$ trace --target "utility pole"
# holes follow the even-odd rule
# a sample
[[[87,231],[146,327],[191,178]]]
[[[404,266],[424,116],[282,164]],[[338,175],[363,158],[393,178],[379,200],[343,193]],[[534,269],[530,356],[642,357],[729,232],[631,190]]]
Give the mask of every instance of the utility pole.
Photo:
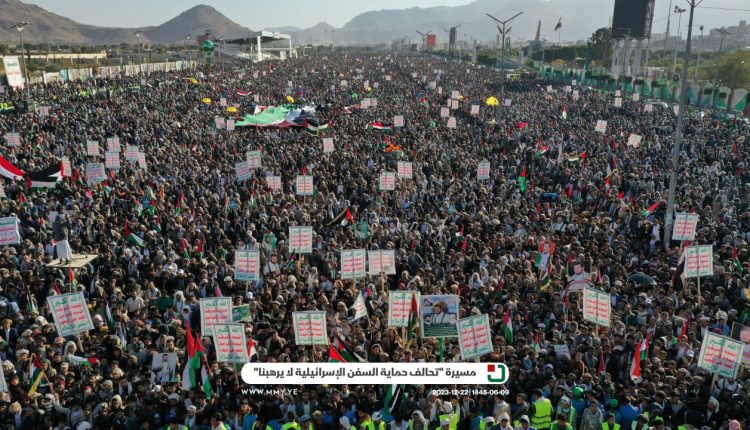
[[[504,95],[504,87],[505,75],[503,71],[506,53],[506,38],[512,29],[512,27],[508,27],[506,31],[506,25],[519,16],[524,13],[523,11],[518,13],[510,18],[504,21],[498,19],[488,13],[486,15],[492,19],[499,24],[497,27],[500,32],[502,46],[501,47],[501,59],[500,63],[501,77],[501,91]]]
[[[701,64],[702,51],[704,50],[704,26],[700,24],[699,28],[701,33],[701,52],[699,52],[698,56],[698,60],[694,76],[694,80],[697,83],[699,75],[698,72],[699,72],[699,68]]]
[[[693,24],[694,10],[704,0],[687,0],[690,8],[688,31],[684,56],[684,62],[681,77],[681,83],[683,87],[680,93],[680,99],[675,136],[675,141],[672,153],[671,171],[664,227],[664,248],[668,251],[671,247],[671,242],[674,219],[674,212],[676,188],[680,165],[680,160],[685,122],[685,114],[688,96],[687,88],[685,88],[688,72],[691,49],[691,41]]]
[[[668,48],[668,43],[670,28],[670,24],[672,12],[672,1],[674,0],[670,0],[667,19],[667,24],[665,33],[664,52],[665,53],[667,52]]]
[[[711,107],[713,107],[715,102],[715,96],[717,92],[718,88],[718,65],[720,60],[720,56],[723,48],[723,42],[725,37],[732,34],[727,31],[723,29],[717,29],[721,35],[720,41],[720,45],[716,62],[714,66],[714,70],[712,84],[712,88]]]

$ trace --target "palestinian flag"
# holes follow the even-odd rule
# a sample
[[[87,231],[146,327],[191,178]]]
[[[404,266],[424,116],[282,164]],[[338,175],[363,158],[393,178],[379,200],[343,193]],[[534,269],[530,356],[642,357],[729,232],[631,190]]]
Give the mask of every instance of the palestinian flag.
[[[547,152],[549,148],[549,146],[543,144],[541,140],[540,140],[537,145],[537,150],[535,156],[538,160],[539,157]]]
[[[630,377],[634,382],[639,383],[642,381],[641,372],[641,362],[646,359],[648,348],[648,337],[645,337],[636,347],[633,358],[630,371]]]
[[[138,236],[134,233],[130,231],[129,226],[126,220],[122,235],[126,241],[134,244],[141,247],[145,247],[145,242]]]
[[[253,362],[253,359],[258,360],[258,352],[254,342],[252,338],[249,338],[247,345],[248,353],[248,357],[250,362]]]
[[[522,192],[524,192],[526,188],[526,185],[527,171],[525,166],[518,177],[519,185],[521,193]]]
[[[20,179],[24,177],[24,172],[17,168],[7,160],[4,157],[0,156],[0,176],[13,180],[14,179]]]
[[[650,216],[655,210],[659,208],[659,206],[664,202],[660,201],[657,201],[650,206],[642,212],[642,216],[646,217]]]
[[[62,167],[62,163],[55,165],[43,170],[29,173],[27,181],[29,189],[40,188],[47,188],[54,189],[57,183],[62,181],[63,177]]]
[[[80,357],[73,355],[69,356],[70,363],[74,366],[80,366],[82,365],[87,367],[91,367],[99,362],[96,357]]]
[[[600,355],[599,359],[598,370],[600,384],[604,382],[606,373],[606,369],[604,357],[602,351],[600,351]]]
[[[345,227],[350,224],[354,223],[353,217],[351,213],[348,207],[341,212],[326,225],[331,226],[337,223],[341,223],[341,226]]]
[[[339,352],[346,362],[366,362],[367,360],[359,356],[350,346],[345,343],[340,334],[341,333],[336,332],[333,339],[332,346]]]
[[[551,280],[548,272],[546,272],[544,276],[540,281],[539,286],[540,291],[544,291],[548,289],[551,284]]]
[[[616,158],[614,155],[610,158],[609,162],[610,161],[609,165],[607,167],[607,177],[611,176],[614,173],[618,171]]]
[[[186,327],[186,359],[183,368],[183,374],[181,379],[182,389],[189,392],[196,383],[194,372],[194,361],[196,361],[195,345],[189,324]]]
[[[407,340],[408,338],[407,348],[411,347],[411,344],[415,337],[414,330],[417,324],[418,310],[418,305],[416,297],[416,293],[413,293],[411,302],[409,318],[407,330]]]
[[[320,131],[327,130],[329,127],[329,123],[328,121],[321,123],[314,119],[307,119],[305,123],[306,130],[309,134],[317,136]]]
[[[587,156],[586,151],[583,151],[583,152],[577,155],[570,157],[567,158],[568,162],[576,162],[580,160],[585,160]]]
[[[529,127],[529,123],[528,122],[520,121],[518,123],[517,121],[516,127],[521,130],[525,129]]]
[[[502,320],[503,326],[504,337],[507,344],[512,344],[513,340],[513,332],[511,314],[510,307],[508,307],[503,317],[503,322]]]
[[[377,122],[373,122],[373,123],[368,124],[367,129],[372,129],[386,131],[393,131],[393,125],[391,124],[385,124]]]
[[[348,362],[348,361],[344,359],[340,352],[331,344],[330,346],[329,344],[329,362],[340,363],[344,363]]]
[[[211,385],[207,370],[205,362],[201,367],[201,382],[202,388],[207,399],[211,399]]]
[[[404,385],[393,384],[388,387],[386,392],[383,407],[382,413],[384,421],[389,418],[394,416],[398,411],[400,407],[400,404],[404,394]]]
[[[568,116],[567,106],[563,106],[562,114],[562,118],[563,120],[567,120]]]
[[[28,394],[31,396],[35,393],[39,386],[43,378],[46,379],[46,375],[43,369],[43,366],[39,360],[36,354],[32,354],[32,363],[30,369],[30,381],[32,381]]]
[[[249,95],[251,93],[249,92],[242,91],[238,91],[235,93],[239,96],[245,97]]]

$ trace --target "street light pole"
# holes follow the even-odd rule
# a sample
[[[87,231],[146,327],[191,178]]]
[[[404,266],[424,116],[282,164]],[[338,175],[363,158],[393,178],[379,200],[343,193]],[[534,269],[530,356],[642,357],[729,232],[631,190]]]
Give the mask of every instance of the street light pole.
[[[22,34],[23,29],[30,23],[25,21],[17,24],[12,27],[17,29],[19,34],[21,49],[21,58],[23,66],[24,78],[25,83],[24,85],[26,89],[27,99],[31,99],[30,92],[30,83],[28,79],[28,69],[26,60],[24,44]]]
[[[679,6],[675,6],[675,10],[674,11],[679,14],[678,23],[678,38],[682,39],[681,38],[681,18],[682,14],[687,10],[677,7]],[[677,44],[675,47],[673,61],[672,75],[676,74],[677,49]],[[692,31],[689,32],[692,33]]]
[[[732,34],[727,31],[723,29],[716,29],[721,33],[720,44],[716,63],[714,66],[714,71],[712,83],[712,87],[711,107],[715,106],[714,105],[716,92],[717,92],[718,75],[718,64],[723,47],[723,42],[725,37]]]
[[[523,11],[518,13],[510,18],[504,21],[497,19],[489,13],[485,14],[502,26],[502,30],[499,25],[497,26],[501,36],[501,60],[500,64],[501,76],[502,82],[501,89],[504,93],[504,75],[503,71],[505,58],[506,54],[506,40],[507,34],[511,31],[512,27],[509,27],[506,31],[506,25],[519,16],[524,13]]]
[[[687,88],[685,88],[688,72],[691,49],[691,41],[693,24],[694,10],[704,0],[688,0],[690,8],[688,31],[684,56],[684,63],[681,75],[681,80],[683,87],[680,93],[680,99],[675,136],[675,142],[672,154],[671,171],[664,227],[664,248],[668,251],[671,246],[672,231],[674,219],[675,193],[676,195],[677,178],[679,171],[685,121],[685,114],[688,96]]]

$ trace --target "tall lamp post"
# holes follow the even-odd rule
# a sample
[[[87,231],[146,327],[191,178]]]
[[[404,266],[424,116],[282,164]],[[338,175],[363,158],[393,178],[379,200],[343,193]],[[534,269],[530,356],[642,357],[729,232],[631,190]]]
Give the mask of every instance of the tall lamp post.
[[[186,48],[188,60],[190,60],[190,43],[191,35],[189,32],[186,36]]]
[[[501,38],[501,57],[500,68],[502,72],[504,65],[506,49],[506,36],[511,32],[512,26],[506,29],[506,25],[519,16],[524,13],[523,11],[518,13],[510,18],[504,21],[497,19],[489,13],[485,14],[499,24],[497,27],[500,32]]]
[[[686,12],[686,9],[683,9],[676,5],[673,12],[679,14],[678,23],[678,38],[682,39],[681,38],[681,17],[684,12]],[[672,76],[676,73],[677,50],[677,44],[675,47],[673,61]],[[692,31],[689,32],[692,34]]]
[[[23,43],[22,32],[25,26],[29,25],[29,22],[20,22],[12,27],[17,29],[19,34],[21,49],[21,59],[23,63],[23,68],[25,85],[27,95],[27,99],[30,99],[30,84],[28,80],[28,75],[27,64],[25,56],[24,41]]]
[[[718,77],[718,63],[723,47],[723,42],[725,37],[732,34],[723,29],[716,29],[721,35],[719,48],[717,61],[714,67],[714,71],[712,83],[713,88],[712,91],[711,103],[711,107],[713,107],[715,102],[715,96],[717,91]]]
[[[688,96],[688,92],[685,87],[680,93],[680,100],[675,135],[675,142],[672,152],[671,171],[664,227],[664,248],[668,251],[671,247],[672,232],[674,221],[674,212],[676,188],[680,165],[680,160],[685,122],[685,113]],[[690,8],[688,31],[684,56],[684,63],[681,75],[682,84],[685,85],[687,79],[691,49],[691,42],[693,23],[694,10],[704,0],[687,0]]]
[[[140,65],[142,61],[141,52],[141,47],[140,38],[143,33],[143,30],[139,30],[133,33],[137,38],[138,52],[137,50],[138,56],[138,61],[139,65]]]

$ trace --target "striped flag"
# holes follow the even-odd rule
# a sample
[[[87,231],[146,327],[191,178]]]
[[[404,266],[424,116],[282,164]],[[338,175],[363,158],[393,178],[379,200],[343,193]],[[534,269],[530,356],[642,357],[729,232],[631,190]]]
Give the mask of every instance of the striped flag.
[[[382,415],[383,413],[384,420],[394,416],[398,412],[400,405],[402,399],[404,394],[404,385],[392,384],[387,389],[383,405]]]
[[[642,381],[641,372],[641,363],[646,357],[648,349],[648,337],[644,337],[642,341],[637,345],[632,362],[630,372],[630,377],[634,382],[639,383]]]
[[[330,344],[329,347],[329,362],[340,363],[344,363],[348,362],[348,361],[344,359],[340,352],[332,345],[334,344]]]
[[[507,344],[513,344],[513,332],[511,314],[510,306],[507,307],[502,321],[503,325],[504,338],[505,338]]]
[[[43,377],[46,379],[46,375],[43,369],[43,367],[36,354],[32,354],[32,364],[30,368],[30,380],[32,383],[28,393],[30,397],[35,393],[39,386]]]

